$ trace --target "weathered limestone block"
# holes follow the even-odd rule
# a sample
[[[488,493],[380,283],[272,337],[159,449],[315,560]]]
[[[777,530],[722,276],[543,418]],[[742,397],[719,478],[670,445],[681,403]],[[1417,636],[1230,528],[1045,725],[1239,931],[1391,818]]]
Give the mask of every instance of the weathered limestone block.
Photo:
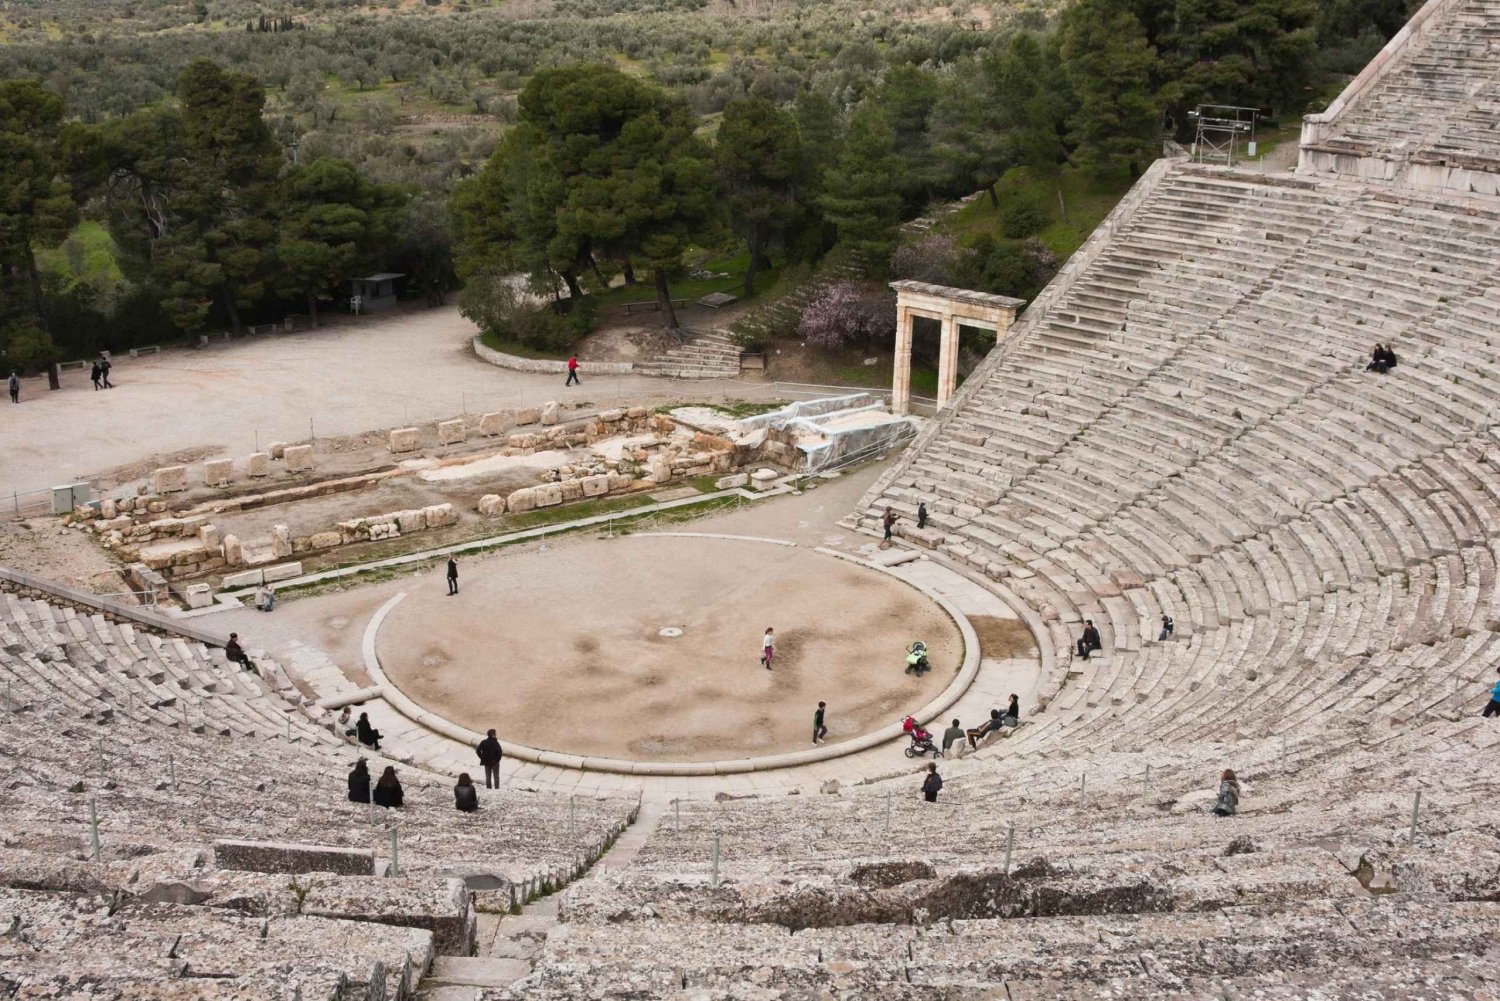
[[[746,473],[736,473],[718,479],[715,484],[716,489],[727,489],[740,488],[746,486],[749,481],[749,475]]]
[[[422,509],[412,509],[398,512],[394,515],[399,531],[403,534],[424,530],[426,526],[426,515]]]
[[[543,404],[540,411],[540,422],[544,425],[553,425],[557,424],[560,418],[560,405],[555,401],[550,401]]]
[[[393,453],[404,453],[417,450],[420,446],[420,429],[408,427],[404,428],[392,429],[389,434],[389,450]]]
[[[461,418],[439,422],[437,426],[438,443],[444,445],[463,442],[466,436],[465,423]]]
[[[774,470],[768,469],[759,469],[750,474],[751,487],[758,491],[770,490],[779,473]]]
[[[611,409],[599,413],[596,419],[600,422],[608,424],[621,421],[625,416],[625,411],[618,409]]]
[[[671,463],[664,457],[658,456],[651,461],[650,468],[650,477],[653,482],[660,484],[667,483],[671,477]]]
[[[427,507],[423,509],[425,525],[427,529],[443,528],[457,523],[457,515],[451,503],[444,503]]]
[[[147,513],[164,513],[167,509],[167,505],[165,501],[153,499],[145,502],[145,509]],[[137,511],[141,510],[137,505]]]
[[[535,407],[522,407],[515,410],[515,421],[517,425],[526,425],[538,423],[539,418],[539,410]]]
[[[663,414],[654,414],[648,419],[647,423],[648,429],[664,434],[668,434],[675,430],[676,426],[675,422],[669,417]]]
[[[256,586],[262,583],[264,579],[262,569],[248,571],[226,575],[222,578],[221,587],[225,589],[233,589]]]
[[[228,459],[207,460],[203,467],[203,477],[204,485],[210,487],[222,487],[228,485],[233,480],[233,461]]]
[[[244,563],[243,551],[240,541],[234,534],[225,535],[222,541],[222,548],[225,561],[230,565],[240,565]]]
[[[523,487],[509,494],[506,500],[506,509],[513,513],[521,513],[533,509],[536,505],[536,487]]]
[[[610,489],[609,476],[604,474],[584,477],[580,482],[583,495],[587,497],[595,497],[605,495]]]
[[[543,485],[533,488],[536,507],[543,507],[555,506],[561,504],[563,500],[561,484],[554,483]]]
[[[119,511],[118,503],[111,498],[103,498],[100,503],[100,515],[103,520],[112,520],[119,516]]]
[[[558,485],[561,487],[563,502],[572,502],[582,499],[583,495],[583,490],[580,480],[576,479],[562,480]]]
[[[633,481],[632,477],[617,470],[612,470],[607,474],[608,480],[608,487],[610,492],[627,489]]]
[[[214,525],[203,525],[198,528],[197,535],[199,541],[201,545],[208,549],[217,549],[221,542],[218,530]]]
[[[272,460],[283,459],[287,447],[286,443],[280,442],[271,442],[267,449]]]
[[[519,450],[524,453],[535,449],[543,441],[540,435],[529,433],[511,434],[506,440],[507,446]]]
[[[273,556],[278,558],[292,555],[293,547],[289,528],[285,525],[278,524],[273,526],[271,532],[271,547]]]
[[[303,570],[302,563],[297,561],[264,568],[263,573],[263,578],[266,583],[289,579],[302,575]]]
[[[342,534],[338,531],[330,531],[326,532],[315,533],[308,538],[308,548],[315,550],[325,549],[336,547],[342,543]]]
[[[478,510],[481,515],[487,517],[497,517],[505,513],[506,505],[505,498],[495,494],[481,496],[478,506]]]
[[[633,420],[645,418],[648,414],[648,408],[641,406],[635,406],[626,409],[626,416]]]
[[[494,437],[504,433],[507,414],[503,411],[483,414],[480,419],[479,432],[482,436]]]
[[[246,475],[253,478],[263,477],[270,474],[270,454],[263,452],[257,452],[249,455],[245,461]]]
[[[218,840],[214,842],[215,863],[218,868],[246,871],[281,873],[329,872],[346,875],[372,876],[375,871],[374,851],[370,849],[356,849],[293,843]]]
[[[206,607],[213,603],[212,587],[205,583],[189,585],[186,589],[185,596],[187,605],[191,610]]]
[[[313,446],[309,444],[286,446],[283,451],[283,456],[288,472],[299,472],[313,469]]]
[[[162,494],[185,491],[188,487],[186,466],[178,465],[158,468],[154,471],[151,478],[151,492],[155,494]]]

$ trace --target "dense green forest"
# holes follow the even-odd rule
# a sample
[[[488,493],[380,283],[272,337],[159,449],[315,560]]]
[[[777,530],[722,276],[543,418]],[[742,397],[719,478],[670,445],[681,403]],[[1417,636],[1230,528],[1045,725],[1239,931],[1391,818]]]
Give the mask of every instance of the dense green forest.
[[[899,273],[1029,297],[1076,244],[1051,238],[1064,188],[1123,189],[1202,100],[1252,105],[1291,120],[1326,101],[1405,20],[1407,0],[1107,0],[935,7],[916,2],[777,0],[387,0],[304,0],[275,4],[242,0],[12,0],[0,10],[0,349],[17,366],[304,313],[314,319],[358,271],[376,267],[409,273],[408,290],[435,304],[464,282],[466,309],[486,327],[545,348],[568,344],[596,321],[591,299],[621,279],[665,300],[691,261],[734,257],[747,296],[776,273],[807,274],[835,260],[872,279]],[[883,334],[878,294],[845,288],[802,328],[812,341]],[[904,239],[898,227],[936,202],[982,190],[991,218],[973,231]],[[502,276],[519,272],[556,307],[539,311]]]

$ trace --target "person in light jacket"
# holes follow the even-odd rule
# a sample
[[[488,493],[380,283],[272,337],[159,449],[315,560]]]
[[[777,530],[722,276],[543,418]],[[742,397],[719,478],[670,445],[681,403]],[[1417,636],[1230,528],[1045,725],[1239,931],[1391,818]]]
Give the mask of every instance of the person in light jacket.
[[[1222,773],[1218,796],[1212,813],[1221,817],[1233,816],[1236,812],[1241,790],[1235,774],[1233,770],[1227,769]]]

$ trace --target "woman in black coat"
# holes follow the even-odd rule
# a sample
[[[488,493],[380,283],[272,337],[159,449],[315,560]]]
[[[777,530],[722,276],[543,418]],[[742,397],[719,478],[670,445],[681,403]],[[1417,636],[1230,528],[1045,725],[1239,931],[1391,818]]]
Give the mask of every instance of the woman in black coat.
[[[403,807],[403,791],[393,767],[388,765],[374,788],[374,803],[380,807],[395,808]]]
[[[357,737],[360,743],[376,750],[380,750],[380,741],[382,736],[379,731],[375,729],[368,719],[367,713],[362,712],[359,717],[356,726]]]
[[[348,776],[348,798],[350,802],[359,803],[370,803],[370,776],[365,759],[360,758]]]
[[[456,809],[462,812],[476,812],[479,808],[477,791],[468,773],[461,773],[454,789]]]

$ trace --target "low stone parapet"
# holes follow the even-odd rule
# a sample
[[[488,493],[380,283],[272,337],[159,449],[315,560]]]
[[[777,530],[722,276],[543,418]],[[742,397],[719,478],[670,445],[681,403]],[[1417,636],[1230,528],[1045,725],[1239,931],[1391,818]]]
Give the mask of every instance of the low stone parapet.
[[[508,354],[484,345],[477,335],[472,342],[474,352],[480,359],[497,366],[521,372],[566,374],[568,370],[566,361],[549,359],[531,359]],[[614,362],[580,361],[577,368],[581,375],[620,375],[633,373],[634,365],[630,362]]]
[[[287,842],[261,842],[234,840],[219,840],[214,842],[215,863],[219,868],[270,873],[285,873],[328,872],[337,874],[370,876],[375,874],[375,859],[373,849],[355,849]]]

